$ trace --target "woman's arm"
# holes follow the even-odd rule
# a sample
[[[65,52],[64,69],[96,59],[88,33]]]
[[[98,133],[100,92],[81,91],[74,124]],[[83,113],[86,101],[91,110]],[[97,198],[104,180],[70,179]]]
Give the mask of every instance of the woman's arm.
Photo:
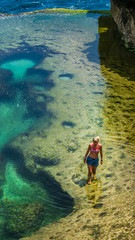
[[[86,162],[86,158],[91,148],[91,147],[90,143],[89,145],[84,158],[84,164]]]
[[[101,164],[103,164],[103,156],[102,145],[100,147],[100,152],[101,160]]]

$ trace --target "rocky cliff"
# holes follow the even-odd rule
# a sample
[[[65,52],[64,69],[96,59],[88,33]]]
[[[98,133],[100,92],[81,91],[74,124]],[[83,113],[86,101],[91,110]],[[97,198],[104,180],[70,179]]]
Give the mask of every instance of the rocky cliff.
[[[135,48],[135,1],[133,0],[124,0],[126,1],[120,0],[111,0],[111,11],[114,19],[117,24],[119,30],[128,48]]]

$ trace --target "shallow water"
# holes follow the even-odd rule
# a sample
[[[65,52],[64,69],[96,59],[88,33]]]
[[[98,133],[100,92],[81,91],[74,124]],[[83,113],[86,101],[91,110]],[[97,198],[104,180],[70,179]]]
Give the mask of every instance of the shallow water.
[[[98,224],[98,228],[104,228],[104,234],[95,227],[94,236],[90,231],[92,240],[97,236],[104,239],[120,236],[121,232],[127,235],[132,239],[133,221],[133,202],[134,190],[133,186],[134,174],[134,156],[135,150],[133,146],[134,142],[134,83],[127,57],[127,71],[127,75],[123,76],[123,71],[118,70],[121,64],[119,54],[115,45],[110,55],[104,41],[108,42],[109,37],[113,42],[113,30],[113,23],[109,21],[107,17],[102,18],[98,15],[90,14],[43,14],[39,13],[30,15],[1,17],[0,21],[1,41],[0,64],[1,86],[0,99],[1,125],[0,123],[1,139],[0,143],[1,149],[1,200],[7,210],[6,215],[1,215],[1,236],[15,239],[26,235],[49,223],[67,215],[74,210],[79,211],[89,207],[91,211],[90,220],[96,214],[95,220]],[[104,165],[99,167],[97,174],[97,179],[90,188],[86,184],[87,168],[81,163],[88,144],[95,135],[100,136],[104,151]],[[29,229],[24,233],[20,233],[19,226],[12,228],[15,213],[12,209],[16,206],[17,210],[23,207],[27,210],[26,205],[20,206],[18,201],[23,200],[23,204],[31,204],[33,212],[35,202],[39,202],[39,214],[45,211],[44,215],[40,214],[40,221],[35,229]],[[5,228],[8,214],[12,216],[8,223],[9,228]],[[120,218],[124,226],[121,230],[119,220]],[[79,233],[83,235],[83,229],[79,228]],[[129,230],[124,224],[130,223]],[[111,24],[106,26],[103,22]],[[114,60],[116,65],[113,70]],[[26,214],[20,210],[21,214]],[[75,204],[73,209],[73,200]],[[18,73],[21,64],[21,69]]]
[[[35,65],[33,61],[31,60],[23,59],[19,59],[21,60],[17,60],[9,61],[5,63],[0,66],[2,69],[6,69],[11,71],[13,74],[13,79],[16,81],[22,81],[22,80],[25,76],[26,72],[28,68],[32,68]]]

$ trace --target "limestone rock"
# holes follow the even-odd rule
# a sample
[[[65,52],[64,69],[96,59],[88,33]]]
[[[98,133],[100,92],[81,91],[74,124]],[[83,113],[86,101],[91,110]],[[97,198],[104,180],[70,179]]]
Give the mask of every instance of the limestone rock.
[[[135,48],[135,2],[132,0],[125,0],[127,1],[119,0],[111,0],[111,11],[114,19],[117,24],[119,30],[122,36],[122,37],[126,44],[128,48]]]

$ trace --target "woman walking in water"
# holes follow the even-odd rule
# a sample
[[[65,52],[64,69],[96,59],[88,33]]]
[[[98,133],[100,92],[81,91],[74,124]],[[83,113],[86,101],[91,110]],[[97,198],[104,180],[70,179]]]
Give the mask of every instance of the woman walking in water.
[[[99,137],[94,137],[93,139],[93,143],[89,144],[89,145],[84,158],[84,163],[88,162],[87,163],[88,169],[88,183],[90,186],[91,182],[91,176],[93,172],[93,179],[95,179],[96,170],[98,165],[99,165],[99,160],[98,155],[100,151],[101,160],[101,164],[103,164],[103,159],[102,146],[99,142]]]

